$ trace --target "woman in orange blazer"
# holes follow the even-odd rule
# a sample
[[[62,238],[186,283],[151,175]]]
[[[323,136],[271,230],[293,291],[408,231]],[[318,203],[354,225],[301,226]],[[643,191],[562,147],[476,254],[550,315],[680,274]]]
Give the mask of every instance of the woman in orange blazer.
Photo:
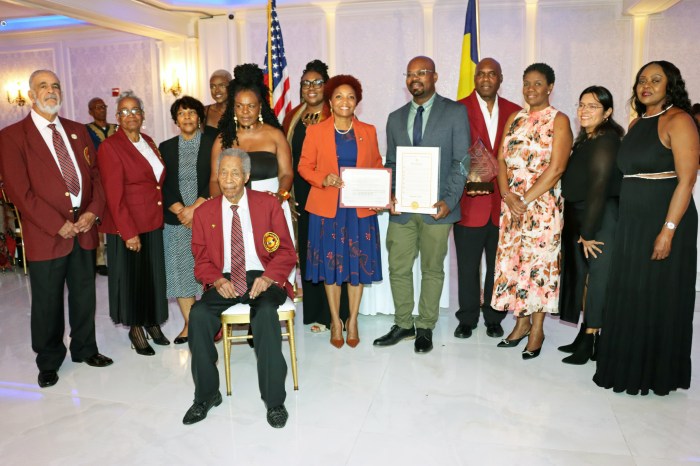
[[[306,279],[316,283],[324,281],[331,314],[331,344],[338,348],[343,346],[342,325],[339,315],[341,285],[347,281],[350,310],[350,316],[346,324],[348,346],[355,347],[360,342],[357,320],[364,284],[382,280],[379,232],[376,211],[362,208],[340,208],[339,203],[339,192],[343,185],[339,167],[384,168],[379,152],[375,128],[356,119],[354,115],[355,108],[362,98],[362,87],[357,79],[348,75],[337,75],[325,83],[324,96],[330,104],[332,117],[308,127],[298,168],[299,174],[312,185],[305,208],[310,214],[309,222]]]
[[[107,234],[107,253],[110,270],[108,277],[110,315],[115,323],[130,326],[129,337],[137,353],[141,355],[153,355],[156,353],[146,340],[144,327],[158,345],[169,345],[159,326],[168,318],[163,239],[163,205],[162,186],[165,174],[163,161],[153,140],[140,132],[144,117],[142,101],[130,92],[123,93],[117,101],[117,118],[120,130],[100,144],[97,159],[107,204],[100,231]]]

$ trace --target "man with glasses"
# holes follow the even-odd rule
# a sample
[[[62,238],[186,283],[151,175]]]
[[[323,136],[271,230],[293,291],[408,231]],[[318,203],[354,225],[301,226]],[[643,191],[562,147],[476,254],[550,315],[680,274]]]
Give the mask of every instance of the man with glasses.
[[[52,386],[58,382],[58,371],[67,353],[64,343],[64,285],[69,292],[70,349],[72,361],[102,368],[113,361],[99,353],[95,339],[95,252],[98,242],[96,226],[105,206],[104,194],[97,168],[94,148],[84,125],[57,116],[62,104],[62,92],[59,79],[51,70],[36,70],[29,79],[32,110],[25,119],[0,131],[0,169],[7,193],[22,214],[23,230],[31,288],[31,330],[32,348],[37,353],[36,362],[39,369],[38,383],[40,387]]]
[[[470,142],[470,130],[465,107],[436,93],[435,84],[439,78],[433,60],[423,56],[418,56],[409,61],[405,75],[407,88],[413,97],[412,101],[390,114],[387,123],[387,142],[386,167],[392,169],[394,187],[396,182],[396,154],[398,146],[438,147],[440,151],[439,182],[438,202],[433,205],[438,211],[434,214],[402,213],[396,216],[393,208],[386,239],[391,287],[395,309],[395,324],[387,334],[374,341],[374,346],[389,346],[406,339],[415,339],[415,353],[427,353],[433,349],[432,331],[436,324],[439,313],[439,302],[445,275],[443,265],[448,247],[448,239],[452,224],[460,220],[459,202],[464,188],[465,177],[460,172],[460,162],[466,157]],[[421,280],[417,319],[412,316],[414,305],[413,263],[420,252]]]
[[[106,121],[108,107],[100,97],[93,97],[88,104],[88,110],[94,121],[85,125],[93,142],[96,152],[101,142],[108,137],[114,134],[117,128],[117,124],[111,124]],[[96,270],[98,274],[105,276],[109,273],[106,265],[105,246],[105,235],[100,232],[99,237],[100,242],[96,252]]]
[[[501,338],[504,332],[501,323],[507,313],[496,311],[490,306],[493,288],[496,251],[498,243],[498,230],[501,205],[501,199],[497,184],[494,179],[492,192],[482,191],[465,191],[461,199],[461,220],[455,225],[454,234],[458,266],[458,289],[459,309],[456,314],[459,323],[453,334],[457,338],[469,338],[477,326],[481,304],[480,269],[482,254],[485,254],[486,268],[484,286],[483,314],[488,337]],[[505,124],[511,114],[520,110],[520,106],[499,96],[498,91],[503,80],[500,63],[491,58],[484,58],[477,65],[474,77],[474,89],[471,94],[458,102],[467,108],[473,144],[479,141],[496,160]],[[491,180],[478,180],[485,183]]]

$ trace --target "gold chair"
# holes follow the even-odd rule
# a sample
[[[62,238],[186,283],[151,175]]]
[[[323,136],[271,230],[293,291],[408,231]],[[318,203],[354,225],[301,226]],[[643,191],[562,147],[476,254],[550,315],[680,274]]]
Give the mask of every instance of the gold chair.
[[[253,337],[249,335],[233,335],[233,326],[241,324],[250,324],[250,306],[246,304],[237,304],[230,307],[221,314],[221,322],[223,329],[223,339],[225,372],[227,395],[231,396],[231,370],[230,366],[231,346],[234,340],[246,340]],[[295,306],[293,301],[288,297],[285,302],[279,307],[278,312],[280,322],[285,322],[287,327],[287,332],[282,333],[282,337],[287,337],[290,347],[290,354],[294,386],[294,390],[298,390],[298,384],[296,351],[294,331]]]
[[[25,248],[23,240],[23,232],[21,218],[20,213],[16,206],[9,199],[4,189],[0,188],[0,190],[2,193],[2,198],[6,206],[11,208],[12,215],[12,219],[15,223],[15,230],[14,232],[18,247],[21,247],[22,255],[23,270],[25,275],[27,275],[27,265]]]

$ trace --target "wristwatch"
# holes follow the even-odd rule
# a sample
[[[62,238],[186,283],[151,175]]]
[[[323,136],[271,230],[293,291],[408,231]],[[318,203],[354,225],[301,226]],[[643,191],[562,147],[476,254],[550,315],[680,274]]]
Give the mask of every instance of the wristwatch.
[[[677,226],[676,225],[675,223],[669,221],[664,224],[664,225],[667,229],[671,230],[675,230]]]

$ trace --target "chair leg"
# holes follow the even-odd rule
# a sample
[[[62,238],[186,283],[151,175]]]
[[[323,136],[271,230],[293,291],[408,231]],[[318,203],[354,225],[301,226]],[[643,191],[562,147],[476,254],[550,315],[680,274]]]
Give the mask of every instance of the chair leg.
[[[224,357],[225,375],[227,392],[227,396],[231,396],[231,370],[230,366],[231,344],[230,334],[231,332],[231,325],[227,323],[223,323],[223,343]]]
[[[288,339],[290,346],[290,353],[294,385],[294,391],[298,390],[297,360],[296,357],[296,349],[294,333],[294,326],[293,317],[287,320],[288,331],[289,335]]]

